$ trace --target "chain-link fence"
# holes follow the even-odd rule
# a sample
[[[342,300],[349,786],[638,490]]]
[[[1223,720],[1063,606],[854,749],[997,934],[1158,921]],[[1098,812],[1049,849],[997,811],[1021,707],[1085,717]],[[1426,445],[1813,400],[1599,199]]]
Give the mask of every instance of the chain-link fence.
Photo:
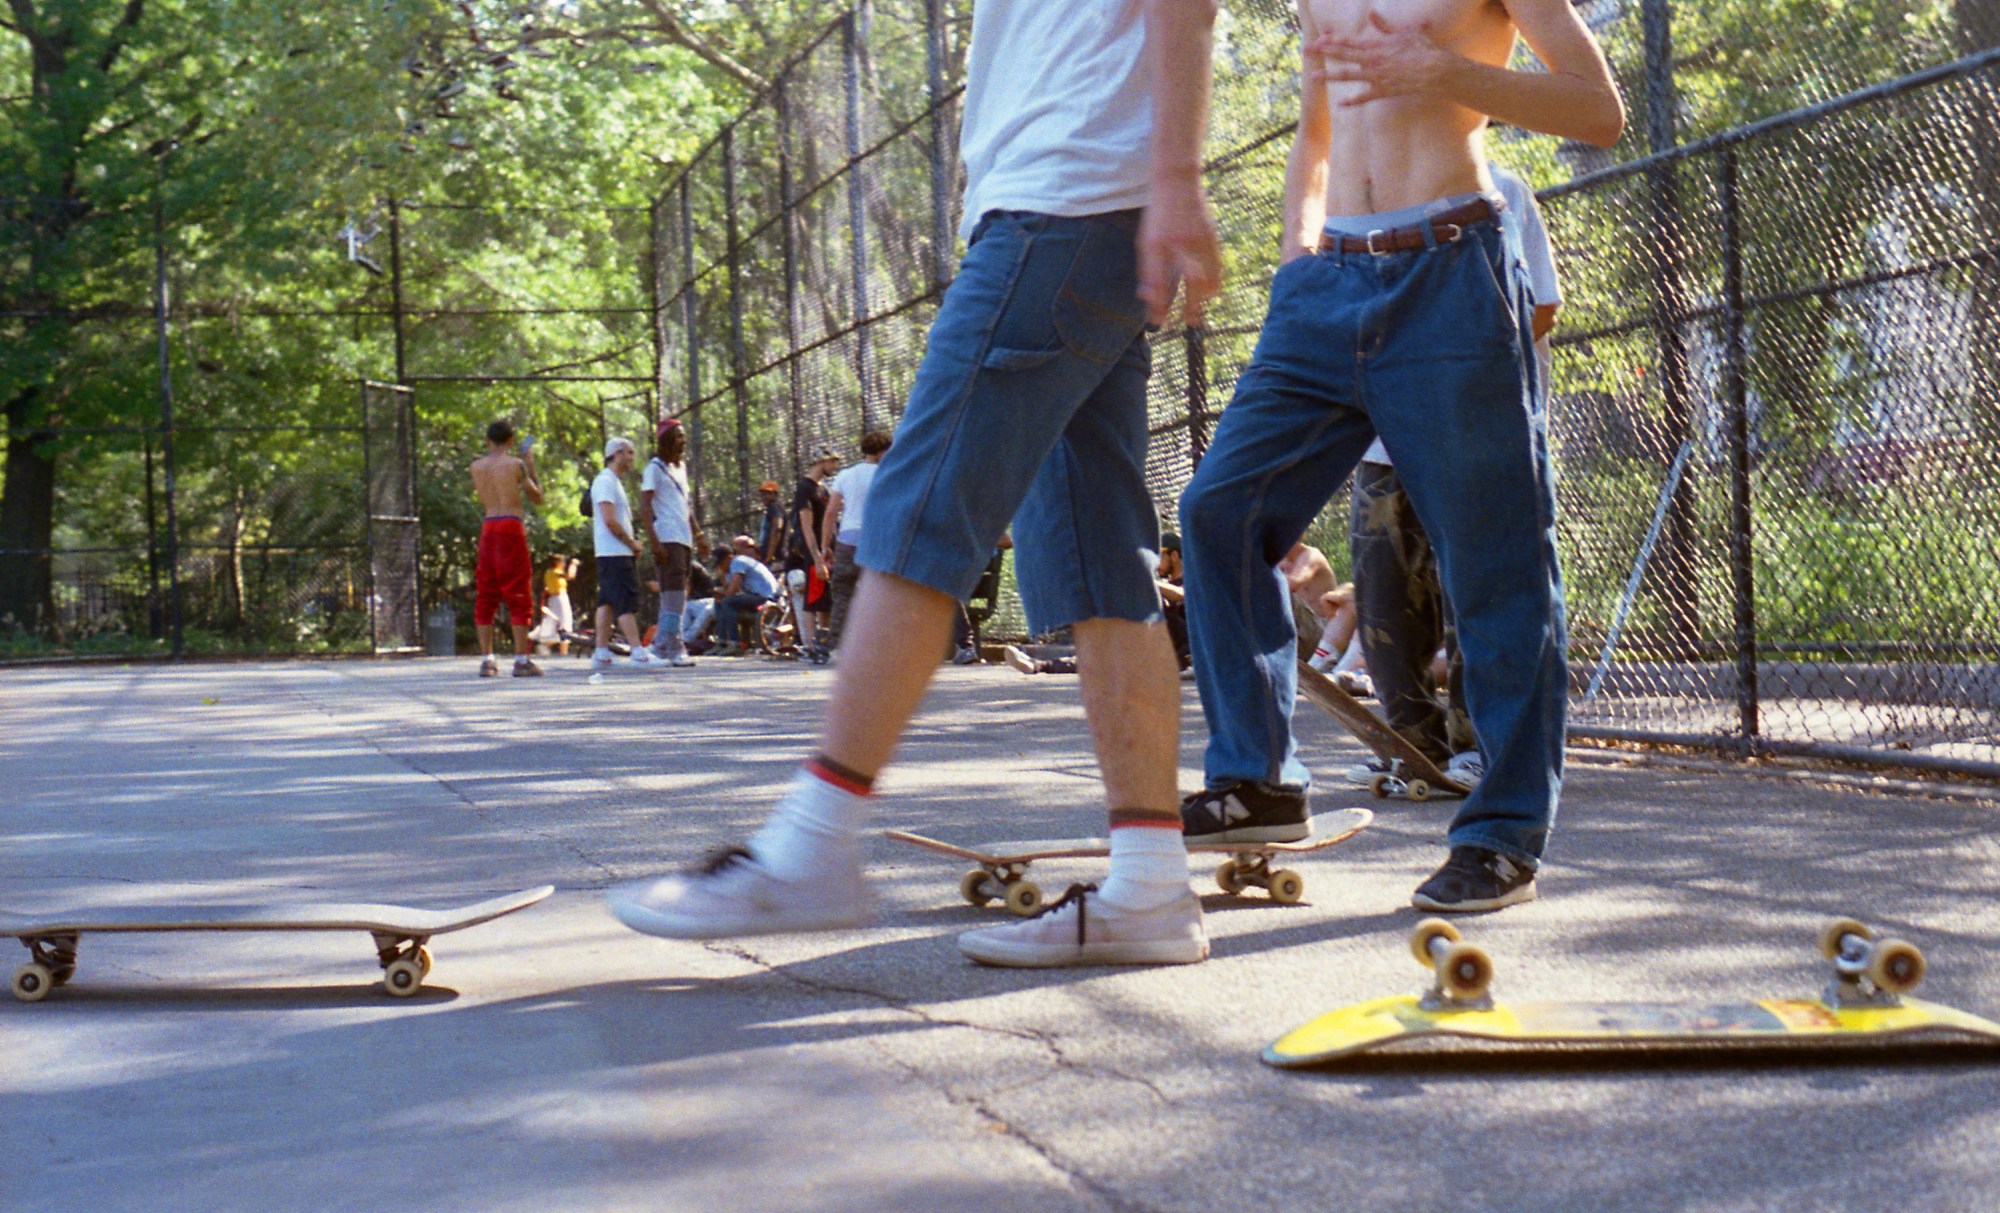
[[[1580,735],[2000,773],[2000,302],[1993,261],[2000,236],[1999,6],[1892,1],[1778,14],[1745,0],[1591,0],[1578,9],[1605,45],[1632,112],[1631,135],[1612,153],[1502,128],[1491,152],[1539,188],[1565,283],[1551,414],[1572,625],[1573,728]],[[756,482],[793,474],[820,441],[851,455],[862,432],[898,416],[937,300],[951,273],[959,193],[955,119],[970,10],[944,0],[882,1],[842,14],[656,196],[653,217],[661,399],[696,432],[695,471],[715,518],[747,517]],[[1255,339],[1276,254],[1284,164],[1297,111],[1297,30],[1289,4],[1242,0],[1221,14],[1208,178],[1229,254],[1229,285],[1202,329],[1155,336],[1150,481],[1168,519]],[[1344,568],[1344,504],[1333,503],[1313,537]]]

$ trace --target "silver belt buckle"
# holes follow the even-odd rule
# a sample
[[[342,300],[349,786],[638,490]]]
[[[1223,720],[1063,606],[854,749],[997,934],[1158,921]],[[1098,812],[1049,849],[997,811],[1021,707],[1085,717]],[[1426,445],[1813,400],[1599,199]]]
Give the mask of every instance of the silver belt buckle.
[[[1394,250],[1387,247],[1377,249],[1376,244],[1377,236],[1386,237],[1390,235],[1386,229],[1372,229],[1366,234],[1365,241],[1367,250],[1371,255],[1380,256],[1388,255]]]

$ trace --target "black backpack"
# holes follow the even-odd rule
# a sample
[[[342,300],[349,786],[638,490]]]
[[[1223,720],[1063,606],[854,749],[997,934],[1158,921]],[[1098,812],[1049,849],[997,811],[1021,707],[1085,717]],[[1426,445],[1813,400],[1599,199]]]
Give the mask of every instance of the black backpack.
[[[580,512],[585,519],[594,519],[596,513],[593,500],[594,477],[591,481],[587,481],[583,489],[579,504]]]

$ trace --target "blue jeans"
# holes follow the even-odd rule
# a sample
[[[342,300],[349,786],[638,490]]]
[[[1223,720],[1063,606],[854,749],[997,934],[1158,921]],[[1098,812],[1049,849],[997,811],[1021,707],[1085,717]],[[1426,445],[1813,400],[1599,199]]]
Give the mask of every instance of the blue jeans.
[[[1450,843],[1485,846],[1531,864],[1544,852],[1561,782],[1567,681],[1562,591],[1554,538],[1554,498],[1525,274],[1507,252],[1496,221],[1470,223],[1456,241],[1389,255],[1325,253],[1286,263],[1272,280],[1268,315],[1253,358],[1181,503],[1189,631],[1210,736],[1204,771],[1210,787],[1248,780],[1303,790],[1310,782],[1291,733],[1297,643],[1284,580],[1274,568],[1352,471],[1378,431],[1436,553],[1444,589],[1456,614],[1469,713],[1487,763],[1486,775],[1453,820]]]
[[[869,491],[857,559],[864,568],[905,578],[963,600],[974,590],[1011,519],[1019,588],[1030,628],[1038,632],[1093,618],[1157,621],[1161,606],[1152,575],[1157,563],[1158,522],[1145,479],[1148,427],[1146,388],[1150,367],[1143,305],[1136,296],[1136,210],[1082,217],[994,211],[983,218],[933,323],[904,417]]]
[[[743,615],[754,617],[761,607],[772,600],[762,595],[744,592],[731,595],[720,600],[716,607],[716,630],[719,643],[740,643],[740,620]]]

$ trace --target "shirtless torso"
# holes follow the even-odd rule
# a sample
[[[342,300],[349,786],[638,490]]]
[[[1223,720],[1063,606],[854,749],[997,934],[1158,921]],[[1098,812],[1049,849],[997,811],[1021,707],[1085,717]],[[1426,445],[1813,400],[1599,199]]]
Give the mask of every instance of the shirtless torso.
[[[1307,81],[1287,179],[1286,256],[1294,256],[1312,244],[1325,217],[1372,214],[1493,188],[1483,143],[1491,119],[1606,147],[1623,133],[1623,109],[1602,53],[1568,0],[1299,0]],[[1549,70],[1529,73],[1507,69],[1518,38],[1524,39]]]
[[[520,457],[493,451],[471,463],[470,470],[473,482],[487,517],[521,517],[523,513],[523,497],[540,502],[539,487],[532,480],[526,464]]]

